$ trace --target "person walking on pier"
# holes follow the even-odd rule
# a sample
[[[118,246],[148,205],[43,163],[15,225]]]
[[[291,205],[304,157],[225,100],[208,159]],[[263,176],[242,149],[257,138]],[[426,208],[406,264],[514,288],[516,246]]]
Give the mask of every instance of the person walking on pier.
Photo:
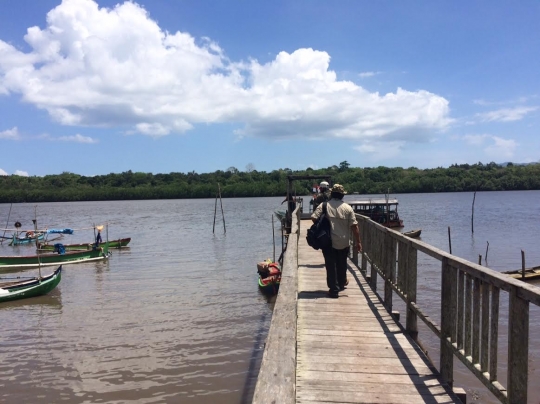
[[[339,184],[335,184],[330,191],[330,199],[327,204],[327,216],[331,225],[331,231],[332,247],[322,250],[324,258],[327,276],[328,293],[330,297],[337,298],[340,291],[344,290],[347,283],[347,260],[349,249],[351,231],[352,231],[358,251],[361,252],[362,248],[357,221],[353,210],[351,206],[342,200],[346,192],[343,186]],[[311,217],[314,223],[321,215],[323,210],[323,204],[321,203],[314,212]]]
[[[315,211],[319,205],[326,201],[328,201],[330,198],[329,183],[325,181],[322,181],[319,186],[319,192],[318,194],[313,201],[313,211]]]

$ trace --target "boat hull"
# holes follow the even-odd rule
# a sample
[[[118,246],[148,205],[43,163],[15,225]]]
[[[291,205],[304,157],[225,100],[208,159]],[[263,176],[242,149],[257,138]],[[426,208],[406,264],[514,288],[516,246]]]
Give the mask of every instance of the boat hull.
[[[27,244],[34,243],[39,240],[43,240],[45,236],[44,234],[40,234],[36,237],[37,236],[26,238],[28,237],[20,238],[15,236],[14,235],[9,244],[10,246]]]
[[[409,232],[403,232],[402,234],[411,238],[416,238],[420,236],[421,234],[421,229],[416,229],[418,230],[407,231]]]
[[[78,244],[63,244],[66,251],[88,250],[92,250],[94,245],[93,243],[80,243]],[[108,249],[113,248],[117,249],[124,248],[129,248],[128,244],[131,240],[131,238],[121,238],[123,239],[113,240],[108,242]],[[39,249],[42,251],[54,251],[54,245],[50,244],[40,244]]]
[[[40,279],[36,278],[31,279],[19,282],[0,283],[0,303],[10,301],[39,296],[44,295],[55,289],[60,282],[61,278],[62,265],[56,271],[51,274]]]
[[[526,268],[524,272],[524,274],[522,270],[518,270],[506,271],[502,273],[509,275],[513,278],[521,280],[531,280],[540,279],[540,266],[535,267],[531,268]]]
[[[38,255],[26,256],[0,256],[0,272],[15,269],[20,269],[35,268],[41,266],[54,266],[101,260],[107,259],[109,256],[108,247],[101,247],[95,250],[66,252],[65,254],[47,253]]]

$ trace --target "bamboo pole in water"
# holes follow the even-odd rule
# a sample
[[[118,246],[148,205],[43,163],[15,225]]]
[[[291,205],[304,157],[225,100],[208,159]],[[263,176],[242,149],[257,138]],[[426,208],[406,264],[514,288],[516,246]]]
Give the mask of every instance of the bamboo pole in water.
[[[39,254],[39,245],[38,238],[37,233],[38,235],[37,228],[37,206],[35,206],[35,219],[32,220],[34,225],[34,230],[36,249],[36,254],[38,262],[38,267],[39,279],[40,281],[42,277],[41,274],[41,264]]]
[[[213,228],[213,235],[215,232],[215,226],[217,210],[217,202],[218,194],[216,194],[215,205],[214,215]]]
[[[274,214],[272,214],[272,227],[273,245],[273,262],[276,262],[275,253],[275,238],[274,221]]]
[[[521,250],[522,266],[522,280],[526,279],[525,278],[525,254],[523,250]]]
[[[451,255],[452,253],[451,236],[451,230],[449,225],[448,228],[448,233],[449,247],[449,251]]]
[[[474,232],[474,206],[476,194],[476,190],[475,190],[473,199],[472,208],[471,224],[471,228],[473,234]]]
[[[6,230],[5,228],[1,241],[0,239],[0,244],[2,244],[4,240],[5,235],[7,227],[8,227],[9,223],[10,216],[12,208],[12,204],[11,202],[10,207],[6,224]]]
[[[223,221],[224,233],[226,233],[226,229],[224,213],[223,209],[222,200],[221,192],[220,188],[220,184],[218,182],[218,189],[220,201],[221,210],[222,214]]]

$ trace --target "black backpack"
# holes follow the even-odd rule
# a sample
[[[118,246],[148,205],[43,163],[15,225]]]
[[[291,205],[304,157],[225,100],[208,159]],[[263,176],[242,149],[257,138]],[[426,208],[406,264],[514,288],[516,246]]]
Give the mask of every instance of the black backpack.
[[[330,222],[327,216],[327,202],[323,202],[323,212],[316,222],[307,230],[307,235],[306,239],[308,244],[309,245],[316,250],[329,248],[332,244],[331,239],[331,227]]]

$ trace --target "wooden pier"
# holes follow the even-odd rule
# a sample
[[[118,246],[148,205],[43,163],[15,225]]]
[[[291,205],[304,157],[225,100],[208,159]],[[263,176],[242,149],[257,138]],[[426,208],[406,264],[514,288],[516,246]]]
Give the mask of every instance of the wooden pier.
[[[453,391],[453,359],[458,358],[503,403],[523,403],[527,401],[528,303],[540,305],[540,294],[535,288],[449,254],[385,228],[363,217],[358,216],[364,249],[364,253],[353,252],[348,267],[349,284],[337,300],[327,297],[326,275],[322,253],[306,245],[305,232],[310,222],[300,220],[299,212],[295,212],[283,263],[283,275],[253,400],[255,404],[330,403],[451,403],[466,401],[461,389]],[[441,260],[441,283],[440,326],[416,304],[417,255],[419,251]],[[508,375],[508,389],[497,381],[499,290],[508,291],[510,297],[508,359],[504,370]],[[421,319],[441,340],[440,369],[434,368],[417,344],[418,333],[417,319]],[[392,311],[392,298],[397,295],[405,301],[407,307],[403,325]],[[377,276],[384,282],[383,296],[377,293]]]

